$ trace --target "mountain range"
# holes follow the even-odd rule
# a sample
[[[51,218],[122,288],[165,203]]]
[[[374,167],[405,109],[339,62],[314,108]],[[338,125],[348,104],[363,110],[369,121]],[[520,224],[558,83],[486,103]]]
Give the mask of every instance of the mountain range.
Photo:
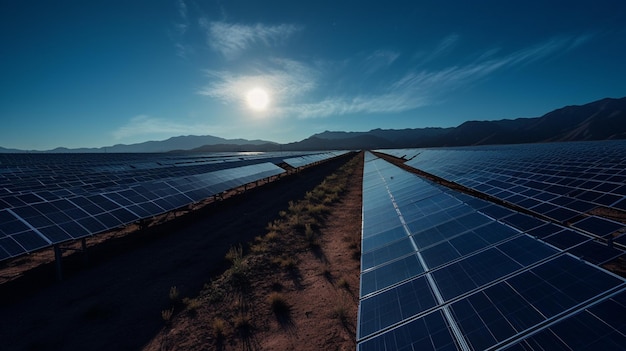
[[[282,144],[261,140],[225,139],[213,136],[180,136],[161,141],[152,141],[128,145],[116,145],[104,148],[93,148],[73,149],[57,148],[48,152],[202,152],[316,150],[403,148],[456,146],[574,141],[626,139],[626,97],[617,99],[608,98],[577,106],[567,106],[548,113],[540,117],[509,119],[490,121],[468,121],[456,127],[444,128],[390,129],[376,129],[364,132],[325,131],[298,142]],[[0,152],[25,152],[20,150],[6,149],[0,147]]]
[[[173,150],[191,150],[206,145],[222,145],[229,148],[245,148],[250,145],[271,145],[275,143],[269,141],[259,140],[233,139],[226,139],[210,135],[202,136],[188,135],[190,136],[179,136],[160,141],[148,141],[140,143],[127,145],[121,144],[106,147],[94,148],[84,148],[70,149],[61,147],[43,152],[54,153],[101,153],[105,152],[114,153],[148,153],[169,152]],[[8,149],[0,147],[0,153],[7,153],[26,152],[22,150]],[[27,151],[30,152],[42,152],[40,151]]]

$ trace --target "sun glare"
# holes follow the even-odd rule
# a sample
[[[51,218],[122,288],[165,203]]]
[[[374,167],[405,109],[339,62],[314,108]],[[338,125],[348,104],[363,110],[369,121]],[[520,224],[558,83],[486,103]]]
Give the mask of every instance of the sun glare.
[[[268,106],[270,101],[268,93],[264,89],[260,88],[254,88],[247,93],[246,98],[247,103],[250,108],[254,110],[260,111],[265,110]]]

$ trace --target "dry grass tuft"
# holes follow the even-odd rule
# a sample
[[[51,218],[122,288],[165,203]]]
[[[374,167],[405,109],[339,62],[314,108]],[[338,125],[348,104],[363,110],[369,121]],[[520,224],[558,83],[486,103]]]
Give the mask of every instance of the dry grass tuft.
[[[349,284],[345,278],[340,278],[337,282],[337,286],[340,288],[347,290],[349,290]]]
[[[179,297],[179,292],[176,286],[171,286],[169,292],[169,297],[170,301],[175,302],[177,302]]]
[[[183,298],[183,300],[182,301],[188,311],[195,311],[201,307],[202,306],[202,302],[197,298]]]
[[[289,313],[290,308],[283,294],[278,292],[271,292],[268,297],[268,301],[270,305],[272,311],[277,315],[284,315]]]
[[[212,332],[214,337],[219,340],[220,339],[224,338],[227,325],[226,321],[218,317],[216,317],[213,321],[211,327]]]
[[[173,307],[170,309],[162,310],[161,312],[161,316],[162,318],[166,323],[170,321],[173,315],[174,311],[174,307]]]

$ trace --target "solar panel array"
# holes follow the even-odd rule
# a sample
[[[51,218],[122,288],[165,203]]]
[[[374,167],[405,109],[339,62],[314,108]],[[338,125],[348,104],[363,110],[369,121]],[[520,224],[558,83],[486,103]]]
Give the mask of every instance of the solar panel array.
[[[316,157],[306,152],[275,153],[229,153],[194,155],[141,154],[0,154],[0,261],[53,245],[99,233],[130,223],[164,213],[202,200],[227,190],[285,172],[278,164],[284,162],[285,158],[300,157]],[[324,153],[319,159],[334,157],[332,153]]]
[[[538,238],[539,231],[546,237],[573,230],[562,225],[548,222],[454,191],[418,177],[368,153],[366,157],[363,180],[363,212],[360,304],[357,334],[358,350],[470,350],[501,349],[525,350],[582,349],[622,350],[626,344],[626,280],[570,254],[579,244],[564,248],[549,243]]]
[[[567,225],[585,234],[599,239],[593,244],[587,244],[590,254],[588,258],[598,264],[611,258],[618,253],[610,248],[615,244],[626,248],[626,226],[602,215],[607,208],[626,212],[626,141],[606,141],[601,142],[565,143],[428,149],[380,150],[386,153],[408,159],[406,164],[477,191],[487,194],[545,217],[556,223]],[[545,239],[559,245],[573,244],[584,239],[574,234],[568,238],[562,234],[557,237]],[[539,237],[544,238],[544,233],[538,232]],[[600,242],[605,244],[602,248]]]
[[[347,151],[330,151],[328,152],[311,154],[298,156],[299,157],[288,158],[284,159],[285,163],[294,168],[298,168],[311,165],[315,163],[324,161],[328,159],[340,156],[349,152]]]

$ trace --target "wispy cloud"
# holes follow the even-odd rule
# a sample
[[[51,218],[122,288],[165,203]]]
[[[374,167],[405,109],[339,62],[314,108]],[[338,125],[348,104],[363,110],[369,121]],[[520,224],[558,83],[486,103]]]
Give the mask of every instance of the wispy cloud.
[[[189,123],[177,122],[165,119],[152,117],[147,115],[139,115],[133,117],[124,125],[113,132],[113,136],[116,141],[133,138],[139,136],[161,136],[192,135],[214,133],[218,127],[210,125],[197,123],[193,124]]]
[[[184,0],[178,0],[176,4],[178,15],[177,22],[173,24],[173,30],[169,32],[171,37],[174,42],[175,47],[177,56],[178,56],[184,59],[188,58],[194,51],[192,46],[185,43],[185,36],[189,29],[190,25],[188,14],[188,9],[187,5]]]
[[[201,19],[200,23],[207,31],[209,46],[223,55],[228,58],[234,58],[249,48],[255,45],[274,46],[282,43],[293,34],[301,29],[300,27],[292,24],[269,25],[261,24],[249,25],[223,22],[219,21],[210,22],[205,19]]]
[[[189,25],[188,14],[188,9],[186,3],[182,0],[178,0],[177,5],[180,22],[176,24],[176,27],[180,33],[180,34],[184,34],[186,32]]]
[[[413,96],[406,92],[393,92],[389,93],[376,95],[359,95],[349,98],[326,98],[313,103],[293,104],[285,107],[280,110],[281,114],[294,116],[303,119],[328,117],[359,113],[389,113],[402,112],[424,106],[428,104],[424,97],[420,96]]]
[[[387,50],[377,50],[366,58],[363,63],[365,74],[371,74],[388,67],[392,65],[396,61],[400,54],[396,52]]]
[[[429,51],[421,51],[414,55],[419,60],[421,64],[425,64],[433,61],[444,56],[452,51],[459,41],[460,37],[457,33],[453,33],[443,38],[435,48]]]
[[[452,66],[439,70],[432,70],[410,71],[390,85],[390,92],[409,92],[413,95],[419,95],[430,104],[439,98],[460,88],[465,87],[487,77],[500,70],[520,67],[564,53],[581,45],[590,39],[589,35],[554,38],[545,42],[499,57],[495,56],[499,49],[489,49],[476,60],[467,64]]]
[[[297,118],[318,118],[359,113],[394,113],[408,111],[421,107],[438,103],[457,90],[467,87],[489,77],[499,71],[521,67],[565,53],[578,47],[592,38],[588,35],[573,37],[560,37],[504,55],[497,55],[502,51],[496,47],[474,56],[478,59],[439,69],[428,69],[421,66],[410,68],[403,74],[386,80],[376,86],[368,87],[367,93],[351,93],[347,91],[340,95],[331,95],[322,88],[344,80],[339,71],[328,69],[331,65],[321,65],[327,69],[315,68],[311,65],[291,60],[272,60],[272,67],[255,74],[239,75],[226,71],[211,71],[207,72],[212,82],[198,93],[229,103],[240,103],[248,90],[256,86],[264,86],[277,101],[273,101],[273,114],[277,116],[285,116]],[[368,67],[368,63],[378,68],[392,65],[400,55],[389,51],[377,51],[361,58],[362,62],[355,62],[360,67]],[[459,37],[450,37],[439,45],[441,53],[453,46]]]
[[[207,76],[213,81],[197,93],[208,96],[219,100],[225,103],[238,103],[245,100],[245,94],[254,87],[261,87],[268,91],[273,100],[272,105],[297,98],[308,92],[311,92],[316,86],[319,73],[311,67],[302,63],[296,61],[283,59],[274,59],[269,63],[270,67],[251,74],[237,74],[227,71],[207,71]]]

